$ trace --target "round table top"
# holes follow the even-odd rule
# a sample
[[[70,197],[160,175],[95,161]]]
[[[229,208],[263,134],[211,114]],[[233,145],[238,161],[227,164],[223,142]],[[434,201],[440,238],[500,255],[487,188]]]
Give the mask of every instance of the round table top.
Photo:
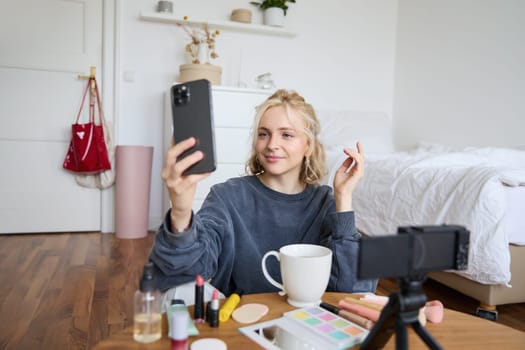
[[[434,324],[427,321],[426,328],[435,340],[445,349],[477,349],[481,348],[490,349],[525,349],[525,333],[503,325],[471,315],[445,308],[443,322]],[[190,337],[190,343],[203,338],[220,338],[227,344],[228,349],[245,349],[262,348],[247,337],[240,333],[239,328],[249,326],[249,324],[241,324],[230,318],[227,322],[221,322],[218,328],[212,328],[206,323],[196,325],[200,334],[195,337]],[[163,335],[161,339],[149,344],[136,343],[133,339],[133,327],[129,327],[122,331],[112,335],[95,346],[95,350],[110,349],[160,349],[165,350],[171,348],[171,342],[167,335],[167,320],[163,316]],[[297,308],[288,304],[285,297],[280,296],[276,293],[263,293],[246,295],[242,296],[239,306],[249,303],[258,303],[268,305],[269,313],[257,322],[263,322],[282,317],[284,312],[292,310]],[[429,349],[412,329],[408,329],[408,349]],[[323,297],[323,301],[336,306],[339,301],[350,295],[346,293],[338,293],[326,292]],[[386,344],[385,349],[395,349],[395,335]],[[193,308],[189,307],[191,313]]]

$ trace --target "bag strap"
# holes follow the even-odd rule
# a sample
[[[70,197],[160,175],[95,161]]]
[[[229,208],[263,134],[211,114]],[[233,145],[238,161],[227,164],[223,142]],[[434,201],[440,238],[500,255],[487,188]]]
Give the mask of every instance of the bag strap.
[[[79,111],[77,115],[76,122],[77,125],[82,111],[87,93],[91,85],[95,86],[93,89],[94,93],[90,93],[90,109],[89,113],[90,117],[89,119],[91,123],[96,123],[94,113],[95,115],[95,108],[93,100],[94,95],[95,95],[97,103],[99,114],[99,118],[100,124],[104,129],[104,122],[105,122],[101,105],[98,87],[95,77],[90,77],[87,84],[83,94],[82,100]]]
[[[93,78],[94,83],[95,87],[95,93],[98,107],[99,113],[99,117],[100,123],[102,126],[105,122],[104,116],[103,115],[103,111],[101,105],[100,96],[98,88],[98,84],[97,84],[95,79]]]
[[[79,124],[78,123],[82,110],[85,100],[88,90],[91,84],[91,78],[89,78],[88,82],[84,91],[82,99],[75,123],[75,124]]]

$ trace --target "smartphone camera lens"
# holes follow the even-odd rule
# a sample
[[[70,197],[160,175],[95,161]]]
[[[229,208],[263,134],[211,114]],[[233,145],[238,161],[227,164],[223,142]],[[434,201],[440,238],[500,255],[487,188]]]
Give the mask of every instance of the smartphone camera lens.
[[[190,89],[185,85],[182,85],[174,87],[173,92],[173,103],[177,106],[187,103],[190,101],[190,95],[191,97]]]

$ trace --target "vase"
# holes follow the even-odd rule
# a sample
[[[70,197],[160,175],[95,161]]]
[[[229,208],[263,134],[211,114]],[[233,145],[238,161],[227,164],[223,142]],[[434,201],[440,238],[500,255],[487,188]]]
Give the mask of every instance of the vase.
[[[180,73],[178,81],[181,82],[186,82],[201,79],[207,79],[211,84],[216,86],[221,84],[221,78],[222,68],[208,63],[209,64],[184,64],[179,67]]]
[[[268,8],[264,11],[264,23],[265,25],[282,27],[283,25],[284,27],[284,22],[285,18],[284,11],[282,8],[272,7]]]
[[[197,52],[197,56],[200,64],[202,64],[209,63],[209,48],[207,44],[205,43],[200,43],[198,46]]]

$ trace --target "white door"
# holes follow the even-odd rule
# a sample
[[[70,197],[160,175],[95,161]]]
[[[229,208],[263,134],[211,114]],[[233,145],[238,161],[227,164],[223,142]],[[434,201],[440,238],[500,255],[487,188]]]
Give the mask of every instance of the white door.
[[[62,163],[70,140],[70,129],[76,115],[85,81],[77,78],[79,73],[89,74],[90,65],[98,68],[97,76],[99,82],[102,57],[102,0],[2,0],[0,13],[0,233],[96,231],[100,230],[101,194],[99,190],[83,188],[77,185],[73,176],[62,169]]]

